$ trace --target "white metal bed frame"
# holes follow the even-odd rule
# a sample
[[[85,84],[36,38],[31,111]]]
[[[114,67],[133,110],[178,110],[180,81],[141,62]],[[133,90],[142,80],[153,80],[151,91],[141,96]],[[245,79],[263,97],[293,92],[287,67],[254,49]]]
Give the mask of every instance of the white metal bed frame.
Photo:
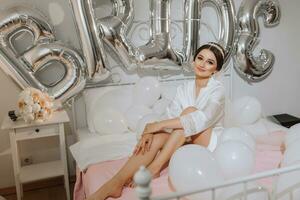
[[[276,200],[289,193],[289,200],[297,200],[293,198],[293,190],[300,188],[300,182],[292,186],[277,194],[276,188],[273,187],[272,192],[263,187],[247,189],[247,185],[249,182],[269,177],[279,176],[279,175],[288,173],[294,171],[300,170],[300,164],[292,166],[271,170],[239,178],[226,181],[216,185],[200,189],[195,190],[191,190],[183,192],[173,192],[166,195],[151,197],[151,186],[150,188],[151,177],[148,171],[143,167],[136,173],[134,179],[137,186],[136,191],[137,195],[140,200],[163,200],[180,199],[186,196],[199,193],[210,191],[212,196],[211,200],[216,200],[216,190],[222,188],[235,185],[241,184],[245,185],[243,191],[225,200],[247,200],[247,195],[255,192],[264,191],[268,194],[268,200]],[[76,120],[76,110],[74,100],[71,105],[72,121],[72,127],[75,131],[77,127]],[[119,85],[129,85],[127,84],[116,84]],[[167,80],[170,81],[175,81],[173,80]],[[183,80],[179,78],[178,80]],[[232,95],[230,91],[230,96]]]
[[[211,200],[216,200],[216,190],[222,188],[230,186],[239,184],[243,184],[244,188],[241,192],[225,200],[247,200],[247,195],[256,192],[261,191],[265,191],[268,195],[268,200],[276,200],[289,193],[289,200],[297,200],[293,198],[293,190],[300,188],[300,182],[292,186],[277,194],[276,187],[270,191],[266,188],[262,187],[251,189],[247,189],[247,183],[253,181],[258,180],[263,178],[279,176],[279,175],[284,174],[295,171],[300,170],[300,164],[288,166],[287,167],[271,170],[243,177],[230,180],[213,186],[195,190],[191,190],[183,192],[173,192],[169,194],[155,197],[151,197],[151,189],[150,185],[151,179],[150,173],[144,168],[146,167],[141,167],[134,177],[134,180],[137,185],[136,191],[137,195],[140,200],[167,200],[176,199],[178,200],[186,196],[190,195],[204,192],[211,191],[212,196]]]

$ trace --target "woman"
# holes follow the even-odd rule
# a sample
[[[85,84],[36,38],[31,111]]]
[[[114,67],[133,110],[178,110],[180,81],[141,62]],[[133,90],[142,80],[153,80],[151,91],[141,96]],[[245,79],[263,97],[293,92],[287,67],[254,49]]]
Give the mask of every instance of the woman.
[[[92,200],[92,199],[103,200],[109,197],[118,197],[122,194],[122,189],[124,185],[131,187],[133,186],[132,179],[133,175],[141,165],[147,166],[153,178],[159,176],[160,172],[167,163],[176,149],[185,144],[190,143],[206,146],[209,150],[213,151],[217,143],[217,136],[222,129],[221,122],[224,111],[224,87],[220,82],[214,79],[212,75],[222,69],[225,54],[223,48],[216,43],[209,43],[200,47],[196,52],[193,63],[195,79],[185,83],[177,88],[177,92],[173,101],[167,109],[168,119],[157,122],[147,124],[141,138],[132,155],[126,163],[114,177],[106,183],[91,196],[87,199]],[[172,130],[171,134],[166,132],[167,129]]]

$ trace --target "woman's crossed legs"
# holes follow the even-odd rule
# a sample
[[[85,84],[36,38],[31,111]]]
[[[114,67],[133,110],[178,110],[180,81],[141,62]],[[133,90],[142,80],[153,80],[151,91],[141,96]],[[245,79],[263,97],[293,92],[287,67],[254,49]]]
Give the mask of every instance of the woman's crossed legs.
[[[154,134],[152,143],[149,150],[143,153],[141,152],[130,157],[126,163],[119,171],[116,175],[102,186],[92,195],[87,200],[104,200],[109,197],[118,197],[121,195],[122,191],[124,185],[132,185],[131,181],[134,174],[139,168],[142,165],[147,166],[148,170],[149,170],[153,177],[157,177],[162,169],[169,160],[174,152],[181,146],[186,143],[186,138],[185,138],[183,129],[177,129],[170,133],[158,133]],[[192,136],[190,143],[199,144],[204,146],[208,146],[212,130],[213,129],[209,128],[202,132]],[[188,107],[180,115],[184,115],[198,110],[194,107]]]

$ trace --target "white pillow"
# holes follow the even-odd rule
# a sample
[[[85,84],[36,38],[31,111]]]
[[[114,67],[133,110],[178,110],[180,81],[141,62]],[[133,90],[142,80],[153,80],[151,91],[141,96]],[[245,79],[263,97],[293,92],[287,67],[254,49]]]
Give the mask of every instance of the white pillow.
[[[137,143],[136,138],[136,134],[132,133],[126,133],[119,135],[105,135],[101,136],[96,134],[93,136],[85,139],[74,144],[69,147],[72,154],[80,170],[84,170],[90,165],[105,161],[120,159],[125,157],[131,155],[136,144]]]

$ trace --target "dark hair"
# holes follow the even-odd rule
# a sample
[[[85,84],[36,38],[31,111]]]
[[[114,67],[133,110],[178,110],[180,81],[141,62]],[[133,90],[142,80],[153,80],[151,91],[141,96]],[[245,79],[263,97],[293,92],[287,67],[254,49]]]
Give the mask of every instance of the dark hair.
[[[216,43],[212,42],[205,44],[198,48],[195,53],[194,58],[194,62],[196,58],[200,51],[204,50],[202,49],[207,49],[211,50],[214,54],[216,58],[217,62],[217,66],[216,70],[219,71],[221,70],[224,63],[225,50],[224,49],[222,46]]]

